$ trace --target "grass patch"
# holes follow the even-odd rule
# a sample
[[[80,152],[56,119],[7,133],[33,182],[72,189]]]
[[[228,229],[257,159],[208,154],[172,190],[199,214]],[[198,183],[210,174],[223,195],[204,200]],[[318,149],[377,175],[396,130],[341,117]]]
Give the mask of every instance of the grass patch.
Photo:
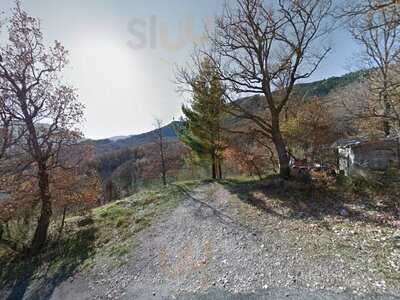
[[[137,244],[135,240],[135,235],[139,232],[151,226],[157,218],[177,207],[185,195],[180,191],[180,187],[191,188],[196,184],[189,182],[177,183],[177,186],[172,185],[165,187],[158,187],[152,190],[142,191],[134,195],[119,201],[94,209],[92,213],[94,224],[98,230],[97,243],[101,250],[98,255],[102,257],[102,261],[106,260],[111,257],[111,264],[118,265],[131,256],[134,248]]]
[[[86,216],[67,216],[63,237],[57,241],[50,241],[41,256],[30,259],[0,248],[0,290],[6,286],[11,287],[11,296],[17,298],[24,294],[30,285],[35,281],[35,286],[42,287],[52,285],[56,285],[76,273],[90,271],[93,267],[106,265],[110,268],[118,267],[124,264],[134,252],[137,242],[135,238],[136,234],[152,225],[158,218],[176,208],[186,196],[181,189],[191,189],[196,186],[198,182],[182,182],[164,187],[159,187],[141,192],[130,197],[94,209]],[[55,236],[56,232],[51,232],[50,236]],[[58,229],[56,226],[52,226],[52,230]]]

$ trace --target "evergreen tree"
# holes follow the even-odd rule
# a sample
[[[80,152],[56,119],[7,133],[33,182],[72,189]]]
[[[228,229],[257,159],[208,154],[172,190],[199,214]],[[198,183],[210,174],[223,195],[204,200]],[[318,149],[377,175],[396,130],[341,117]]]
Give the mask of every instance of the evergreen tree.
[[[185,126],[179,130],[179,137],[182,142],[191,148],[192,150],[200,160],[210,162],[212,170],[212,179],[222,178],[222,165],[224,145],[222,140],[221,125],[223,110],[225,104],[223,87],[216,74],[216,70],[211,61],[206,59],[201,62],[198,74],[191,83],[193,99],[189,105],[183,105],[182,110],[187,121]]]

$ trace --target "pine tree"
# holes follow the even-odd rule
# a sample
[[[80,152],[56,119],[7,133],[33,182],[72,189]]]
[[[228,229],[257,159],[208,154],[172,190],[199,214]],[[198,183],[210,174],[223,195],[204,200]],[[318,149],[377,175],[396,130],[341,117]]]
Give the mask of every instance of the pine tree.
[[[225,104],[223,87],[220,81],[217,77],[215,68],[210,60],[203,60],[200,65],[199,72],[191,84],[193,98],[190,105],[183,105],[182,110],[186,119],[186,126],[179,131],[180,140],[192,150],[200,160],[210,162],[213,179],[222,178],[222,165],[224,145],[222,140],[221,123]]]

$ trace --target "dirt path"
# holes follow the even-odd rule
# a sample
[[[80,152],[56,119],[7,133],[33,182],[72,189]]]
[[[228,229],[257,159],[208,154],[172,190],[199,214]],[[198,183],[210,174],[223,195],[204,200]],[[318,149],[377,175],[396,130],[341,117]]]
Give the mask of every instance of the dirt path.
[[[382,290],[378,281],[374,286],[365,280],[365,275],[353,269],[339,258],[314,260],[284,239],[260,231],[252,220],[242,220],[236,208],[231,205],[232,194],[219,184],[208,184],[197,188],[172,214],[165,216],[149,229],[138,235],[138,245],[130,263],[114,271],[97,270],[93,280],[77,277],[60,285],[54,292],[50,299],[162,299],[185,295],[189,299],[230,299],[234,293],[237,299],[259,298],[263,295],[275,299],[350,299],[352,292],[367,293],[384,292],[390,294],[400,292],[395,290]],[[191,296],[207,293],[209,297]],[[384,299],[396,299],[387,295]]]

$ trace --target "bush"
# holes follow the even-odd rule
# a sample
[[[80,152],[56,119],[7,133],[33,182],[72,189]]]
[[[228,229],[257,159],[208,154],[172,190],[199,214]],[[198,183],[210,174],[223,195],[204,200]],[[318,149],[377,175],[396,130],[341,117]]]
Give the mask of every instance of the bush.
[[[340,172],[336,177],[336,183],[341,186],[349,185],[351,182],[351,178],[347,176],[342,172]]]
[[[400,174],[400,169],[398,164],[394,162],[392,162],[388,168],[385,173],[385,176],[391,178],[399,178]]]
[[[292,177],[295,181],[299,181],[305,184],[309,184],[312,182],[312,178],[311,173],[309,170],[301,169],[297,170],[293,170],[292,173]]]

